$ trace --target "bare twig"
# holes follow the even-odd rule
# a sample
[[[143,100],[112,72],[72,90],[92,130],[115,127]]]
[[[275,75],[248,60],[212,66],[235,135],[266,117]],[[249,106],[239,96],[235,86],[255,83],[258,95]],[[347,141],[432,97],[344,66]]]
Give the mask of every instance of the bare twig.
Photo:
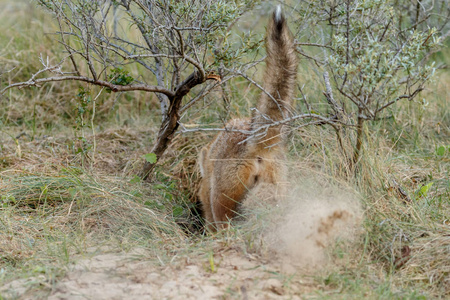
[[[174,92],[168,90],[164,88],[158,86],[154,86],[143,84],[133,84],[122,86],[124,85],[117,85],[101,80],[95,80],[95,79],[82,76],[57,76],[53,77],[49,77],[37,79],[30,79],[30,81],[11,84],[0,91],[0,94],[2,94],[9,89],[14,88],[20,88],[34,86],[38,86],[41,84],[49,82],[68,81],[79,81],[86,82],[91,84],[105,87],[110,89],[114,92],[135,91],[143,91],[161,93],[171,97],[175,96]]]
[[[327,48],[331,50],[333,50],[333,48],[332,47],[328,45],[324,45],[315,43],[307,43],[297,42],[294,44],[301,46],[305,46],[320,47]]]
[[[275,126],[284,125],[290,123],[297,120],[310,118],[318,120],[318,122],[316,121],[305,124],[300,125],[300,127],[311,125],[316,125],[331,124],[335,125],[338,124],[342,125],[351,126],[353,125],[347,124],[340,121],[333,117],[328,118],[317,114],[311,113],[305,114],[300,114],[286,118],[282,120],[277,121],[273,121],[259,126],[253,130],[249,130],[237,129],[233,127],[215,128],[194,127],[196,125],[190,125],[180,124],[183,133],[205,131],[215,131],[238,132],[249,136],[241,143],[253,138],[264,136],[268,129]],[[188,127],[193,127],[195,128],[186,128]],[[298,126],[295,128],[299,128]]]
[[[404,95],[398,96],[398,97],[382,106],[375,111],[375,115],[383,110],[388,107],[392,105],[398,101],[402,99],[407,99],[411,100],[419,93],[425,89],[423,87],[419,87],[421,88],[416,89],[413,93],[408,95]]]
[[[344,112],[343,108],[340,106],[338,104],[335,100],[333,96],[333,94],[329,78],[329,75],[327,71],[325,71],[323,75],[326,88],[326,92],[324,92],[324,94],[326,97],[329,103],[331,104],[332,108],[341,120],[342,119]]]

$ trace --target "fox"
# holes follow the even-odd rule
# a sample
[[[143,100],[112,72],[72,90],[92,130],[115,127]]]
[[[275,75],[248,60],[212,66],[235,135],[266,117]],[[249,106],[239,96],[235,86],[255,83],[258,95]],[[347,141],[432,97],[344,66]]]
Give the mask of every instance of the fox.
[[[267,25],[265,42],[266,52],[263,90],[251,118],[233,119],[226,123],[225,130],[216,135],[211,142],[201,149],[199,153],[198,162],[201,176],[199,194],[207,229],[211,231],[227,228],[231,219],[236,215],[238,206],[246,197],[250,191],[255,190],[259,184],[271,185],[280,194],[282,189],[277,187],[285,180],[286,168],[284,162],[286,158],[286,139],[282,125],[276,122],[285,119],[289,114],[291,108],[298,64],[293,34],[288,27],[286,18],[279,5],[273,13]],[[276,126],[266,126],[265,135],[261,138],[249,137],[249,132],[254,132],[263,125],[273,124]]]

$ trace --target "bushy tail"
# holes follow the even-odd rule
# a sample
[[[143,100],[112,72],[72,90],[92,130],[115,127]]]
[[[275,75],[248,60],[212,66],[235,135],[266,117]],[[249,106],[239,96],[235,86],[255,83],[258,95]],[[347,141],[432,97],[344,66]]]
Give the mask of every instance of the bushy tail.
[[[297,56],[295,52],[295,48],[293,36],[288,27],[286,19],[281,10],[281,6],[278,6],[269,22],[267,29],[266,46],[267,57],[266,58],[266,67],[264,77],[264,88],[271,96],[263,91],[257,106],[257,111],[253,114],[252,127],[254,129],[272,122],[281,120],[287,117],[291,106],[293,93],[295,86],[298,62]],[[255,142],[262,146],[267,147],[280,142],[281,138],[280,134],[281,126],[274,126],[269,129],[266,136],[261,140]]]

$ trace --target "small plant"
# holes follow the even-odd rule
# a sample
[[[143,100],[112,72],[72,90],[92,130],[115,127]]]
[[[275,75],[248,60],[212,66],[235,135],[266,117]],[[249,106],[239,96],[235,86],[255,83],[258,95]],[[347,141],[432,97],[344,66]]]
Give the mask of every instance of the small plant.
[[[210,272],[215,273],[217,271],[214,259],[214,254],[212,251],[208,253],[209,269]]]
[[[436,152],[437,156],[445,156],[449,154],[450,152],[450,145],[442,146],[444,145],[437,147]]]
[[[417,193],[419,197],[424,198],[426,198],[428,196],[428,192],[431,187],[433,184],[433,182],[431,182],[425,185],[421,186]]]
[[[77,95],[76,96],[77,104],[78,104],[75,110],[75,116],[76,114],[74,129],[76,143],[73,143],[74,147],[74,153],[81,155],[83,161],[90,156],[88,154],[93,146],[85,137],[85,129],[91,126],[87,121],[92,113],[91,106],[92,101],[89,90],[88,92],[84,87],[80,87]]]
[[[152,153],[148,153],[143,156],[143,157],[146,161],[152,164],[155,164],[157,162],[157,158],[156,154]]]
[[[0,197],[1,203],[1,208],[5,208],[16,203],[16,200],[14,196],[10,195],[6,194],[8,195],[1,195],[1,199]]]
[[[121,68],[114,68],[108,76],[109,79],[111,83],[115,85],[126,86],[130,84],[134,81],[134,77],[130,76],[129,72]],[[110,88],[106,88],[106,91],[110,93],[112,91]]]

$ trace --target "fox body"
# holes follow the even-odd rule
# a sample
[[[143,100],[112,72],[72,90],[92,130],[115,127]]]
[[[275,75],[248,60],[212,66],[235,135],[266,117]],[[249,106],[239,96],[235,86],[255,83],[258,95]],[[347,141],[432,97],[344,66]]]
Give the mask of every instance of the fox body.
[[[293,38],[280,7],[278,7],[270,20],[267,28],[266,45],[266,67],[263,86],[265,91],[260,96],[256,111],[252,118],[242,119],[232,119],[225,126],[226,130],[220,133],[206,146],[202,149],[199,155],[199,164],[202,177],[200,186],[199,197],[203,207],[204,215],[210,229],[226,227],[227,221],[235,215],[237,206],[245,197],[249,191],[261,183],[273,185],[277,193],[281,192],[277,187],[284,181],[285,167],[284,163],[286,150],[281,125],[267,127],[264,138],[249,138],[248,132],[288,117],[295,82],[298,63]]]

